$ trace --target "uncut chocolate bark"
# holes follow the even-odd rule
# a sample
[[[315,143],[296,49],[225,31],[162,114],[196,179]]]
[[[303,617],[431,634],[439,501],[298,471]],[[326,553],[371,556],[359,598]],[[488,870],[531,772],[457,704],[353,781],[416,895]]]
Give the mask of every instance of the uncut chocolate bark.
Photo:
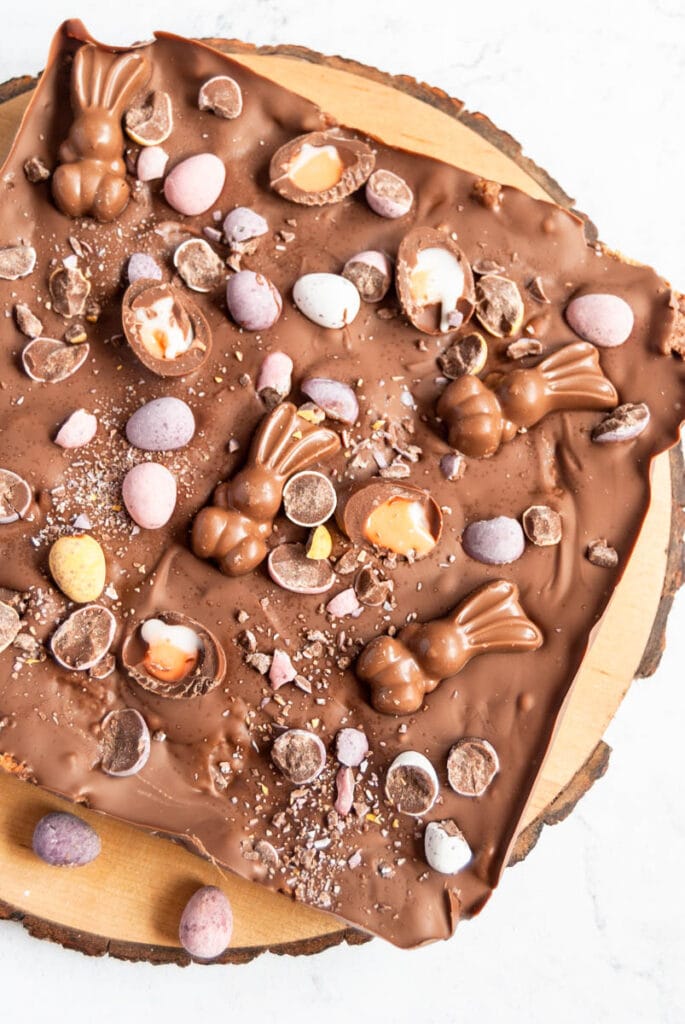
[[[587,245],[578,219],[551,205],[334,127],[314,107],[198,44],[167,37],[120,55],[88,45],[80,26],[64,27],[3,174],[0,299],[6,313],[0,357],[1,517],[0,530],[0,748],[5,766],[56,792],[155,831],[175,835],[236,872],[406,946],[449,935],[459,918],[479,910],[495,885],[589,637],[626,565],[649,500],[648,461],[678,438],[684,366],[670,351],[681,330],[670,288],[654,274]],[[93,116],[108,138],[95,146],[83,123]],[[182,162],[206,154],[199,185]]]

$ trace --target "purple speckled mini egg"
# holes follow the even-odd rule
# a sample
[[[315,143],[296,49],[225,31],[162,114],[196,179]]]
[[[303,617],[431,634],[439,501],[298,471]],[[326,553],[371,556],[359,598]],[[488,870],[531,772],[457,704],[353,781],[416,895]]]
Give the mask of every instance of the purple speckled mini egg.
[[[144,451],[168,451],[180,449],[191,441],[195,432],[195,419],[189,406],[181,399],[171,396],[166,396],[148,402],[133,413],[126,425],[126,437],[130,444]]]
[[[99,855],[101,848],[99,836],[89,824],[76,816],[65,812],[52,812],[41,818],[35,826],[32,841],[32,847],[35,854],[51,866],[82,866],[91,862]]]
[[[462,540],[464,551],[472,558],[485,564],[498,565],[508,564],[520,558],[525,548],[525,538],[523,530],[517,519],[505,516],[500,516],[494,518],[474,521],[465,528]]]

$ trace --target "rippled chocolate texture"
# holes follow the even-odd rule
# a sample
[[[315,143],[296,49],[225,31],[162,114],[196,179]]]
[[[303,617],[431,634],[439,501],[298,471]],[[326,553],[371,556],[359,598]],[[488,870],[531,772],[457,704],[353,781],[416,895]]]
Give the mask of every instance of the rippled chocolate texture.
[[[324,207],[295,203],[269,186],[269,161],[295,138],[332,127],[320,110],[205,46],[166,35],[124,54],[89,43],[82,25],[62,27],[0,180],[0,247],[26,244],[38,253],[34,271],[17,280],[0,279],[0,468],[27,482],[30,500],[10,474],[8,508],[0,518],[0,594],[12,636],[16,606],[22,630],[0,655],[0,753],[39,785],[150,830],[175,837],[242,875],[407,947],[450,935],[458,920],[480,910],[502,873],[523,811],[586,647],[628,560],[649,503],[649,460],[675,442],[685,400],[685,366],[668,352],[683,330],[678,298],[652,269],[625,263],[585,239],[581,220],[564,210],[502,186],[494,203],[482,203],[473,174],[369,140],[376,166],[401,176],[416,197],[407,215],[391,220],[371,211],[361,190]],[[492,413],[518,429],[486,459],[465,458],[465,472],[447,480],[439,464],[451,451],[435,406],[457,384],[443,378],[437,358],[460,333],[426,334],[403,318],[393,287],[379,303],[362,302],[356,318],[341,329],[321,329],[292,304],[292,286],[304,273],[339,273],[353,255],[374,250],[395,260],[404,236],[417,227],[455,236],[475,274],[495,265],[521,292],[526,311],[520,332],[488,340],[487,365],[468,385],[491,397]],[[153,256],[167,282],[191,298],[174,271],[173,253],[182,240],[205,235],[232,274],[236,257],[221,240],[221,219],[237,205],[264,216],[269,229],[240,253],[240,267],[268,277],[283,298],[283,314],[268,331],[241,331],[227,315],[223,288],[191,295],[211,330],[213,345],[205,363],[185,377],[160,377],[143,365],[122,335],[122,302],[130,253]],[[286,450],[322,430],[312,466],[332,479],[342,507],[351,489],[372,477],[426,492],[441,510],[442,533],[422,559],[355,544],[328,519],[335,583],[326,594],[285,591],[270,578],[264,553],[282,543],[306,545],[309,532],[287,520],[280,507],[281,486],[294,464],[261,463],[261,444],[277,422]],[[205,214],[183,218],[165,203],[161,180],[144,184],[122,170],[136,167],[138,147],[120,139],[122,102],[98,92],[99,119],[111,141],[88,154],[73,134],[83,114],[68,105],[75,57],[77,64],[124,70],[148,68],[150,79],[127,106],[154,92],[169,94],[174,129],[164,143],[169,171],[192,154],[214,153],[226,164],[226,181],[218,201]],[[105,554],[107,581],[98,602],[116,617],[115,670],[69,672],[50,655],[50,637],[75,609],[48,576],[48,553],[56,538],[86,532]],[[523,407],[511,380],[540,381],[541,367],[580,350],[563,313],[574,294],[596,291],[625,298],[635,318],[626,344],[592,353],[601,401],[553,404],[542,383],[542,403]],[[489,586],[519,595],[529,650],[501,650],[471,659],[435,656],[434,631],[463,641],[459,616]],[[475,520],[518,517],[536,504],[559,512],[563,529],[559,545],[527,548],[514,563],[492,567],[466,556],[460,542],[465,525]],[[88,356],[69,378],[44,384],[27,376],[20,357],[29,340],[15,324],[20,303],[41,319],[46,338],[87,338]],[[170,520],[157,530],[135,528],[121,500],[121,482],[132,466],[152,459],[167,468],[177,481],[176,505]],[[191,407],[197,431],[184,448],[147,453],[126,442],[126,422],[144,403],[169,395]],[[420,820],[398,812],[384,796],[387,767],[408,750],[427,756],[439,779],[438,801]],[[362,675],[386,646],[426,692],[418,710],[400,716],[375,710]],[[126,707],[141,713],[152,739],[133,775],[102,770],[105,716]],[[483,796],[462,796],[447,784],[447,754],[465,736],[490,743],[501,767]],[[320,736],[328,754],[321,774],[301,787],[287,780],[270,756],[273,740],[289,728]],[[131,629],[171,613],[192,631],[169,634],[181,668],[167,665],[164,627],[149,627],[148,667],[172,682],[141,686],[123,665],[122,646]],[[454,876],[439,874],[425,861],[425,822],[448,820],[463,832],[474,858]],[[313,377],[350,385],[359,404],[357,423],[319,422],[300,385]],[[92,284],[84,316],[66,319],[48,303],[51,273],[68,257]],[[647,404],[650,422],[634,440],[600,444],[591,435],[612,403]],[[272,421],[256,389],[261,365],[275,351],[293,360],[292,388]],[[242,90],[243,111],[232,121],[197,108],[203,82],[227,74]],[[343,728],[364,731],[369,754],[337,787],[336,734]],[[93,440],[72,451],[52,442],[67,416],[79,408],[97,416]],[[354,587],[365,565],[390,582],[378,604],[359,603]],[[616,567],[595,566],[584,553],[600,537],[619,553]],[[532,336],[541,343],[537,356],[513,364],[507,347]],[[53,201],[53,187],[68,174],[73,192],[55,190],[67,213],[113,214],[110,222],[66,216]],[[226,657],[201,663],[192,635],[212,637]],[[268,871],[254,853],[261,842],[278,854]],[[53,172],[53,183],[23,171],[39,161]],[[550,301],[542,307],[527,286],[535,279]],[[129,665],[147,657],[143,644],[126,650]]]

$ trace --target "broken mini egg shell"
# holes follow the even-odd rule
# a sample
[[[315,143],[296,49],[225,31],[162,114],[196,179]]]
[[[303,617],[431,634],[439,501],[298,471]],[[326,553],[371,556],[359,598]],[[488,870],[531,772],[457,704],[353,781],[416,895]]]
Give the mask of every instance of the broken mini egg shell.
[[[298,278],[293,288],[293,301],[300,312],[315,324],[327,329],[340,329],[353,322],[360,310],[360,294],[356,286],[349,280],[341,275],[326,273],[309,273]]]
[[[412,324],[423,333],[438,335],[460,328],[471,318],[474,306],[474,283],[471,268],[463,253],[449,234],[432,228],[416,228],[403,237],[398,253],[396,272],[396,286],[403,311]]]
[[[161,377],[177,377],[192,373],[201,368],[209,356],[212,345],[211,329],[204,316],[192,300],[169,284],[142,279],[130,285],[124,296],[122,306],[122,320],[124,332],[128,342],[138,359],[151,371]]]
[[[385,786],[385,796],[396,807],[399,812],[418,817],[428,812],[436,801],[439,790],[439,783],[436,771],[427,757],[420,752],[409,750],[401,753],[394,759],[387,771]]]
[[[130,676],[145,689],[160,696],[172,698],[190,698],[206,694],[223,680],[226,670],[226,658],[222,647],[212,633],[197,621],[180,612],[162,612],[136,624],[127,634],[122,645],[122,661]]]
[[[429,554],[437,544],[441,536],[443,519],[440,507],[428,492],[414,486],[380,478],[372,478],[353,489],[337,513],[338,524],[354,544],[370,545],[405,557],[422,558]]]
[[[318,206],[339,202],[362,186],[373,170],[375,162],[375,153],[366,143],[358,139],[344,137],[336,131],[315,132],[300,136],[283,145],[273,156],[270,165],[270,186],[286,199],[303,205]]]
[[[426,859],[431,868],[441,874],[453,875],[457,873],[469,864],[473,856],[471,849],[463,834],[454,821],[449,819],[442,821],[434,821],[427,824],[424,834],[424,847]]]

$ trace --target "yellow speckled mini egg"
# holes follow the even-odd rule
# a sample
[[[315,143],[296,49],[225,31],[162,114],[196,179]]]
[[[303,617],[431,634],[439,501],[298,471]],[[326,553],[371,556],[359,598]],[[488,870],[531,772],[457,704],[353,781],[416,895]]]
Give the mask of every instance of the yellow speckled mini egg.
[[[78,603],[85,603],[96,600],[104,590],[106,575],[106,565],[104,553],[99,543],[91,536],[83,534],[62,537],[55,541],[50,550],[49,557],[49,568],[55,582],[61,591],[69,598]]]

